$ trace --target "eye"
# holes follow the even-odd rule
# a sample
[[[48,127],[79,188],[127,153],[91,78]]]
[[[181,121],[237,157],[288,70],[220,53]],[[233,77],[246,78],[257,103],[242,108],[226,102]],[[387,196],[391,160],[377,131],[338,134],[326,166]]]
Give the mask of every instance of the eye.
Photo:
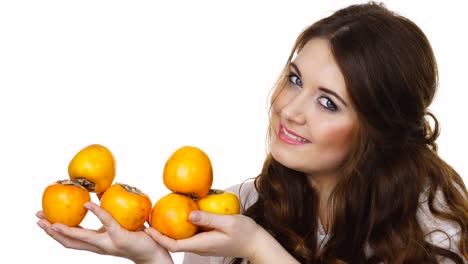
[[[288,74],[289,82],[292,83],[294,85],[298,86],[302,88],[303,84],[302,81],[298,75],[292,72],[290,72],[289,76]]]
[[[319,103],[326,109],[334,112],[338,110],[337,106],[336,105],[332,100],[327,97],[320,97],[318,100]]]

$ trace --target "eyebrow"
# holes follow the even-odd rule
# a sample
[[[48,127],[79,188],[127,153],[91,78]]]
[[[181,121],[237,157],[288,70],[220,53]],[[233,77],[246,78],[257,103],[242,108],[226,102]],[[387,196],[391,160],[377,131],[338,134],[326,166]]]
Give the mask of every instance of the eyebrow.
[[[297,65],[293,62],[291,62],[290,65],[292,66],[299,76],[299,77],[303,78],[302,77],[301,73]]]
[[[323,92],[330,94],[335,97],[339,100],[346,106],[348,106],[344,100],[335,92],[331,90],[321,86],[318,89]],[[301,72],[300,71],[297,65],[293,62],[290,63],[290,64],[294,69],[300,78],[302,78]]]

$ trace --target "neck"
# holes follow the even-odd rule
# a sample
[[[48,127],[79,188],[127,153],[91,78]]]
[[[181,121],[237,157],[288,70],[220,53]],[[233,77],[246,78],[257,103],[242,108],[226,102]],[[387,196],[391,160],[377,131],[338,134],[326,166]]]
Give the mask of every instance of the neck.
[[[322,198],[327,198],[326,200],[327,200],[332,190],[335,186],[338,180],[338,177],[334,175],[323,175],[319,176],[319,175],[308,174],[307,176],[310,184],[316,191],[319,195],[319,196],[322,201]]]

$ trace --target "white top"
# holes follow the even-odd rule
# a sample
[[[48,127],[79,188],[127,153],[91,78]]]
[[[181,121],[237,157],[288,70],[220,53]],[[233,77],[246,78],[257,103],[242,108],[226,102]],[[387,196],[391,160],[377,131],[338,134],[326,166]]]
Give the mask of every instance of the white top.
[[[446,220],[442,220],[433,216],[429,209],[427,201],[427,193],[425,192],[420,197],[420,205],[417,214],[418,221],[427,235],[426,240],[430,243],[437,246],[448,249],[459,254],[458,245],[460,238],[460,228],[457,223]],[[258,197],[257,191],[255,190],[254,181],[250,179],[250,181],[230,187],[225,190],[233,192],[238,196],[241,204],[241,214],[256,201]],[[232,259],[221,257],[213,257],[201,256],[190,253],[185,253],[184,257],[183,264],[227,264]],[[436,193],[434,204],[437,209],[444,211],[448,210],[442,193],[440,191]],[[327,240],[327,236],[319,220],[317,239],[318,245],[323,245]],[[439,259],[439,262],[444,264],[453,263],[451,260],[443,259]],[[431,232],[435,230],[443,230],[449,237],[439,231]],[[247,263],[245,260],[243,263]]]

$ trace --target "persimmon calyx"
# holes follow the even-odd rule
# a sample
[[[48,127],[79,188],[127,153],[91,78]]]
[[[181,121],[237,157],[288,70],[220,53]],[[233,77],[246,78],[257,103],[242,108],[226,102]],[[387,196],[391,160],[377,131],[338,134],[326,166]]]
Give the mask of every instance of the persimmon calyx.
[[[71,185],[84,189],[86,189],[82,184],[76,181],[71,180],[67,179],[63,180],[60,180],[56,181],[56,183],[66,185]]]
[[[75,180],[85,188],[89,191],[92,192],[95,190],[95,183],[85,178],[76,178]]]
[[[122,187],[128,192],[133,193],[131,194],[144,195],[146,194],[144,193],[139,189],[135,187],[131,186],[127,184],[120,183],[116,183],[116,185],[120,185]]]
[[[219,189],[210,189],[210,192],[209,190],[208,195],[221,194],[222,194],[226,191]]]
[[[195,201],[199,200],[199,199],[195,194],[191,193],[173,192],[176,194],[179,194],[190,198]]]

